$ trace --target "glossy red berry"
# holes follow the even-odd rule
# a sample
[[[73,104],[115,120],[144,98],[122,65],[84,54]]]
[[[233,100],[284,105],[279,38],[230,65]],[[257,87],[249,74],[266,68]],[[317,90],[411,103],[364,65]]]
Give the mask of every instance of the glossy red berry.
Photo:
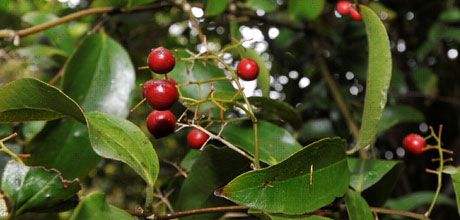
[[[200,149],[202,147],[209,137],[209,135],[202,131],[198,129],[194,129],[189,133],[187,138],[189,146],[192,148],[196,149]]]
[[[168,110],[166,111],[160,111],[154,110],[148,115],[146,123],[147,123],[147,127],[150,133],[156,138],[161,138],[173,133],[175,128],[176,123],[176,119],[172,112]]]
[[[178,89],[175,87],[175,80],[163,79],[150,80],[143,84],[142,93],[152,107],[157,110],[166,110],[172,107],[179,97]]]
[[[158,48],[152,50],[149,55],[147,60],[148,64],[148,65],[153,72],[161,74],[165,74],[169,72],[174,68],[175,64],[175,59],[173,55],[169,50],[162,47],[158,47]]]
[[[257,63],[257,62],[252,59],[248,58],[245,58],[238,64],[237,69],[238,74],[241,79],[248,81],[256,79],[259,73],[259,67]]]
[[[351,11],[351,3],[348,1],[339,1],[336,6],[338,12],[343,15],[349,14]]]
[[[425,139],[421,136],[417,134],[410,134],[406,136],[403,141],[403,145],[406,150],[416,155],[419,155],[423,153],[423,149],[426,147],[426,143]]]
[[[355,8],[351,8],[350,15],[353,19],[357,21],[361,21],[362,20],[362,16],[360,14]]]

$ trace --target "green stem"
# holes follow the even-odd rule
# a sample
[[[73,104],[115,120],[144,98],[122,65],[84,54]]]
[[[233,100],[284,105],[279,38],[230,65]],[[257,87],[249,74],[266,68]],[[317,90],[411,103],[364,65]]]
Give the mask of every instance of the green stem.
[[[0,152],[4,152],[6,153],[14,159],[19,163],[23,165],[23,166],[27,166],[25,164],[16,154],[6,147],[6,145],[2,142],[4,141],[0,141]]]
[[[213,78],[199,81],[191,81],[177,85],[178,88],[189,85],[196,84],[202,84],[216,81],[229,80],[227,77],[215,77],[217,78]]]
[[[154,186],[149,184],[147,184],[146,189],[146,196],[145,207],[147,210],[151,210],[150,209],[153,203],[154,195]]]
[[[421,214],[410,212],[398,210],[386,209],[384,208],[370,207],[370,210],[377,213],[388,214],[398,215],[403,216],[410,217],[416,219],[426,220],[429,218]]]
[[[440,127],[440,130],[438,135],[436,136],[433,131],[431,127],[430,127],[433,138],[437,141],[437,147],[439,155],[439,168],[437,172],[436,172],[438,179],[437,188],[432,202],[428,210],[425,214],[426,217],[429,217],[435,205],[441,189],[442,185],[442,173],[444,165],[443,150],[441,146],[441,135],[442,127]]]

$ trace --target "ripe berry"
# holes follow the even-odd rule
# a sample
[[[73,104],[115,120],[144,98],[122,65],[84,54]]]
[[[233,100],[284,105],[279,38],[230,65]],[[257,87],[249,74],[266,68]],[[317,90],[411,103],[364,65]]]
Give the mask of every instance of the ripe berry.
[[[353,19],[357,21],[361,21],[362,20],[362,16],[360,14],[355,8],[351,8],[350,14]]]
[[[153,72],[161,74],[165,74],[169,72],[174,68],[175,64],[175,59],[173,55],[169,50],[162,47],[158,47],[158,48],[152,50],[149,55],[147,60],[148,64],[148,65]]]
[[[202,147],[209,137],[209,135],[202,131],[198,129],[193,129],[188,135],[187,139],[189,144],[191,148],[198,149],[199,149]]]
[[[148,115],[146,123],[147,123],[147,127],[150,133],[156,138],[161,138],[167,136],[172,133],[174,132],[174,130],[176,123],[176,119],[174,115],[169,110],[163,111],[158,111],[154,110]]]
[[[179,97],[178,89],[175,87],[175,81],[168,79],[162,79],[150,80],[143,84],[142,93],[152,107],[157,110],[166,110],[172,107]]]
[[[256,79],[259,73],[259,67],[257,63],[257,62],[252,59],[248,58],[244,58],[246,59],[241,60],[237,67],[239,77],[243,79],[244,80],[248,81]]]
[[[338,2],[336,7],[338,12],[343,15],[349,14],[351,10],[351,3],[348,1],[340,1]]]
[[[409,134],[404,138],[403,143],[404,148],[410,152],[416,155],[422,154],[423,152],[423,150],[426,146],[426,142],[424,138],[417,134]]]

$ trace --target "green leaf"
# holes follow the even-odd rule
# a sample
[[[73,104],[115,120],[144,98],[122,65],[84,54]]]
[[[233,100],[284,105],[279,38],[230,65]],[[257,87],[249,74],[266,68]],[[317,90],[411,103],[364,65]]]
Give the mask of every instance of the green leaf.
[[[187,171],[190,171],[193,165],[194,164],[201,153],[201,151],[195,150],[190,150],[186,155],[182,161],[180,165],[181,167]]]
[[[348,188],[349,178],[349,174],[345,150],[346,146],[344,141],[338,138],[327,138],[311,144],[302,149],[278,164],[258,170],[245,173],[237,177],[221,189],[216,191],[215,193],[232,201],[238,204],[261,210],[268,212],[290,214],[302,214],[314,211],[332,202],[337,197],[342,197]],[[310,171],[313,165],[313,173]]]
[[[323,0],[290,0],[288,4],[288,10],[290,15],[296,18],[300,18],[306,20],[313,20],[319,17],[321,14],[325,5],[325,1]]]
[[[439,80],[438,76],[434,73],[428,68],[424,67],[425,68],[420,68],[416,69],[413,73],[413,77],[419,90],[426,94],[435,95],[438,93],[438,84]]]
[[[258,10],[259,9],[263,10],[268,13],[273,11],[277,9],[278,7],[276,0],[249,0],[247,3],[250,8],[254,10]]]
[[[121,161],[127,164],[132,168],[150,185],[153,186],[157,178],[159,170],[159,164],[157,155],[150,141],[138,127],[131,122],[108,113],[91,112],[87,114],[88,122],[89,134],[91,145],[96,153],[102,157]]]
[[[98,111],[111,113],[121,117],[126,117],[129,112],[132,92],[134,88],[135,78],[134,68],[127,53],[121,45],[105,35],[91,35],[86,37],[67,62],[63,78],[63,91],[79,103],[85,111]],[[89,140],[87,127],[68,120],[62,120],[48,123],[40,134],[32,140],[25,151],[33,155],[26,162],[31,165],[38,165],[58,169],[67,178],[82,177],[99,164],[100,158],[93,150]]]
[[[266,67],[265,63],[258,53],[254,50],[250,48],[246,48],[243,52],[243,57],[246,58],[250,58],[254,60],[258,63],[259,67],[259,74],[257,78],[257,86],[262,90],[262,94],[265,98],[269,96],[270,88],[270,72],[268,68]]]
[[[137,6],[139,6],[145,4],[151,3],[157,1],[155,0],[127,0],[129,1],[127,7],[129,8],[133,8]]]
[[[429,191],[421,191],[404,196],[402,196],[396,199],[392,199],[387,201],[384,206],[386,208],[405,211],[409,211],[413,210],[418,207],[424,205],[430,205],[436,193]],[[455,206],[455,201],[452,199],[440,193],[436,203],[438,205],[444,205]]]
[[[266,97],[250,97],[249,99],[250,103],[257,107],[260,110],[255,113],[260,113],[264,114],[269,113],[273,113],[277,115],[281,119],[291,124],[293,127],[298,128],[301,126],[302,118],[300,113],[293,107],[287,103],[277,99],[273,99]]]
[[[34,45],[29,46],[18,49],[18,53],[22,56],[26,56],[33,57],[36,59],[42,56],[50,57],[56,55],[64,57],[67,57],[68,55],[66,52],[60,49],[53,47],[45,45],[34,44]]]
[[[402,165],[401,161],[390,161],[384,160],[366,159],[352,158],[348,158],[348,164],[351,176],[350,177],[350,186],[354,188],[358,192],[362,192],[376,183],[386,175],[390,171],[396,166],[400,166]]]
[[[288,131],[268,122],[260,120],[258,123],[258,132],[260,156],[260,160],[271,165],[276,164],[287,158],[295,152],[302,148],[302,147]],[[246,151],[252,155],[255,153],[254,139],[254,132],[252,122],[236,122],[238,123],[229,124],[223,131],[221,135],[228,141]],[[212,127],[212,131],[218,132],[219,127]]]
[[[451,165],[445,165],[443,168],[442,172],[446,174],[454,174],[458,172],[458,169],[455,167]]]
[[[201,153],[192,167],[191,171],[188,175],[183,184],[180,191],[178,208],[181,210],[188,210],[211,207],[231,205],[232,203],[224,199],[215,196],[214,191],[245,171],[249,170],[250,161],[229,148],[217,148],[209,144]],[[196,219],[216,219],[223,214],[216,214],[201,215],[194,218]],[[191,219],[194,217],[183,218],[186,219]]]
[[[365,6],[360,5],[361,11],[366,28],[366,32],[368,37],[369,53],[368,76],[367,78],[364,108],[360,133],[357,143],[357,147],[360,149],[370,144],[377,133],[380,120],[387,101],[387,94],[391,79],[392,65],[390,45],[388,35],[385,28],[380,19],[372,10]]]
[[[453,185],[455,192],[457,204],[457,208],[460,215],[460,197],[459,192],[460,194],[460,172],[458,172],[450,175],[452,179]],[[439,203],[439,200],[438,201]]]
[[[289,215],[277,213],[268,213],[257,210],[249,209],[248,213],[252,215],[256,216],[263,220],[331,220],[331,219],[326,217],[314,215]]]
[[[63,207],[62,205],[69,201],[75,205],[77,204],[78,200],[77,192],[82,188],[78,180],[69,181],[62,179],[60,173],[55,170],[48,170],[38,167],[31,167],[25,166],[13,160],[11,160],[6,166],[2,178],[1,188],[14,203],[14,215],[19,215],[24,212],[50,210],[58,211],[70,207]]]
[[[347,210],[349,217],[350,220],[373,220],[374,218],[369,206],[363,197],[358,193],[353,191],[354,190],[349,189],[346,195],[346,204]]]
[[[440,21],[445,22],[456,22],[460,21],[460,9],[456,7],[452,8],[450,8],[442,12],[440,16]]]
[[[224,12],[229,2],[228,0],[207,0],[206,3],[205,14],[209,16],[213,16],[218,15]]]
[[[383,132],[396,125],[400,123],[415,122],[421,122],[425,120],[423,113],[422,113],[416,109],[411,107],[407,105],[396,105],[394,106],[389,106],[385,109],[381,120],[379,126],[379,133]]]
[[[0,87],[0,122],[17,122],[43,120],[52,120],[66,116],[69,116],[82,123],[87,122],[82,111],[78,104],[60,90],[41,81],[31,78],[23,78],[4,85]]]
[[[322,138],[331,137],[335,136],[335,131],[334,133],[333,125],[331,120],[327,118],[320,118],[318,119],[313,119],[306,122],[300,130],[299,133],[299,137],[298,137],[301,142],[305,142],[315,140],[321,139]]]
[[[48,29],[44,31],[45,36],[58,48],[64,51],[68,54],[71,54],[74,49],[75,49],[75,45],[76,41],[70,36],[68,29],[68,24],[62,24],[55,27]],[[60,18],[55,15],[50,13],[34,11],[35,12],[29,12],[25,14],[22,18],[22,20],[34,26],[53,21],[54,21]]]
[[[201,62],[195,62],[192,69],[192,64],[188,62],[184,62],[178,61],[174,68],[168,75],[168,77],[172,77],[178,84],[185,83],[192,81],[196,81],[207,80],[212,78],[221,77],[226,77],[223,71],[215,66],[209,61],[205,67]],[[206,97],[211,90],[211,83],[207,83],[200,86],[195,84],[191,85],[184,86],[179,89],[182,95],[182,96],[199,100]],[[227,99],[231,99],[235,95],[236,91],[230,82],[224,81],[214,81],[214,86],[215,90],[214,95],[215,98]],[[199,111],[208,113],[208,110],[212,108],[218,108],[212,103],[200,104]],[[191,56],[184,51],[180,49],[180,56],[183,58]],[[187,65],[190,73],[187,72]],[[193,111],[196,109],[192,108],[190,109]],[[199,88],[199,87],[201,87],[201,93]]]
[[[73,212],[69,219],[70,220],[98,220],[105,219],[110,220],[114,219],[121,220],[135,220],[136,218],[132,216],[123,210],[109,204],[105,202],[105,197],[104,193],[95,192],[85,197],[85,199],[80,202]]]

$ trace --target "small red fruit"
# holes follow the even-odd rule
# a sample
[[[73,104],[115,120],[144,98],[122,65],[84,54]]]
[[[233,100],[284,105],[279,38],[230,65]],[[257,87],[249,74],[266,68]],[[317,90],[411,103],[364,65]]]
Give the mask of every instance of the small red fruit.
[[[158,48],[152,50],[149,55],[147,60],[148,64],[148,65],[153,72],[161,74],[165,74],[169,72],[174,68],[175,64],[175,59],[173,55],[169,50],[162,47],[158,47]]]
[[[148,115],[146,123],[147,123],[147,127],[150,133],[156,138],[161,138],[167,136],[172,133],[174,132],[175,127],[176,123],[176,119],[172,112],[168,110],[164,111],[160,111],[154,110]]]
[[[241,60],[237,67],[239,77],[243,79],[244,80],[248,81],[256,79],[259,73],[259,67],[257,63],[257,62],[252,59],[248,58],[244,58],[246,59]]]
[[[355,8],[351,8],[350,14],[353,19],[357,21],[361,21],[362,20],[362,16],[360,14]]]
[[[175,87],[175,81],[168,79],[162,79],[150,80],[143,84],[142,93],[152,107],[157,110],[166,110],[172,107],[179,97],[178,89]]]
[[[349,14],[351,11],[351,3],[348,1],[339,1],[336,6],[338,12],[343,15]]]
[[[424,152],[423,150],[426,146],[426,142],[424,138],[421,136],[417,134],[410,134],[406,136],[403,141],[403,145],[406,150],[416,155],[419,155],[423,153]]]
[[[191,148],[198,149],[199,149],[202,147],[209,137],[209,135],[202,131],[198,129],[193,129],[188,135],[187,139],[189,144]]]

